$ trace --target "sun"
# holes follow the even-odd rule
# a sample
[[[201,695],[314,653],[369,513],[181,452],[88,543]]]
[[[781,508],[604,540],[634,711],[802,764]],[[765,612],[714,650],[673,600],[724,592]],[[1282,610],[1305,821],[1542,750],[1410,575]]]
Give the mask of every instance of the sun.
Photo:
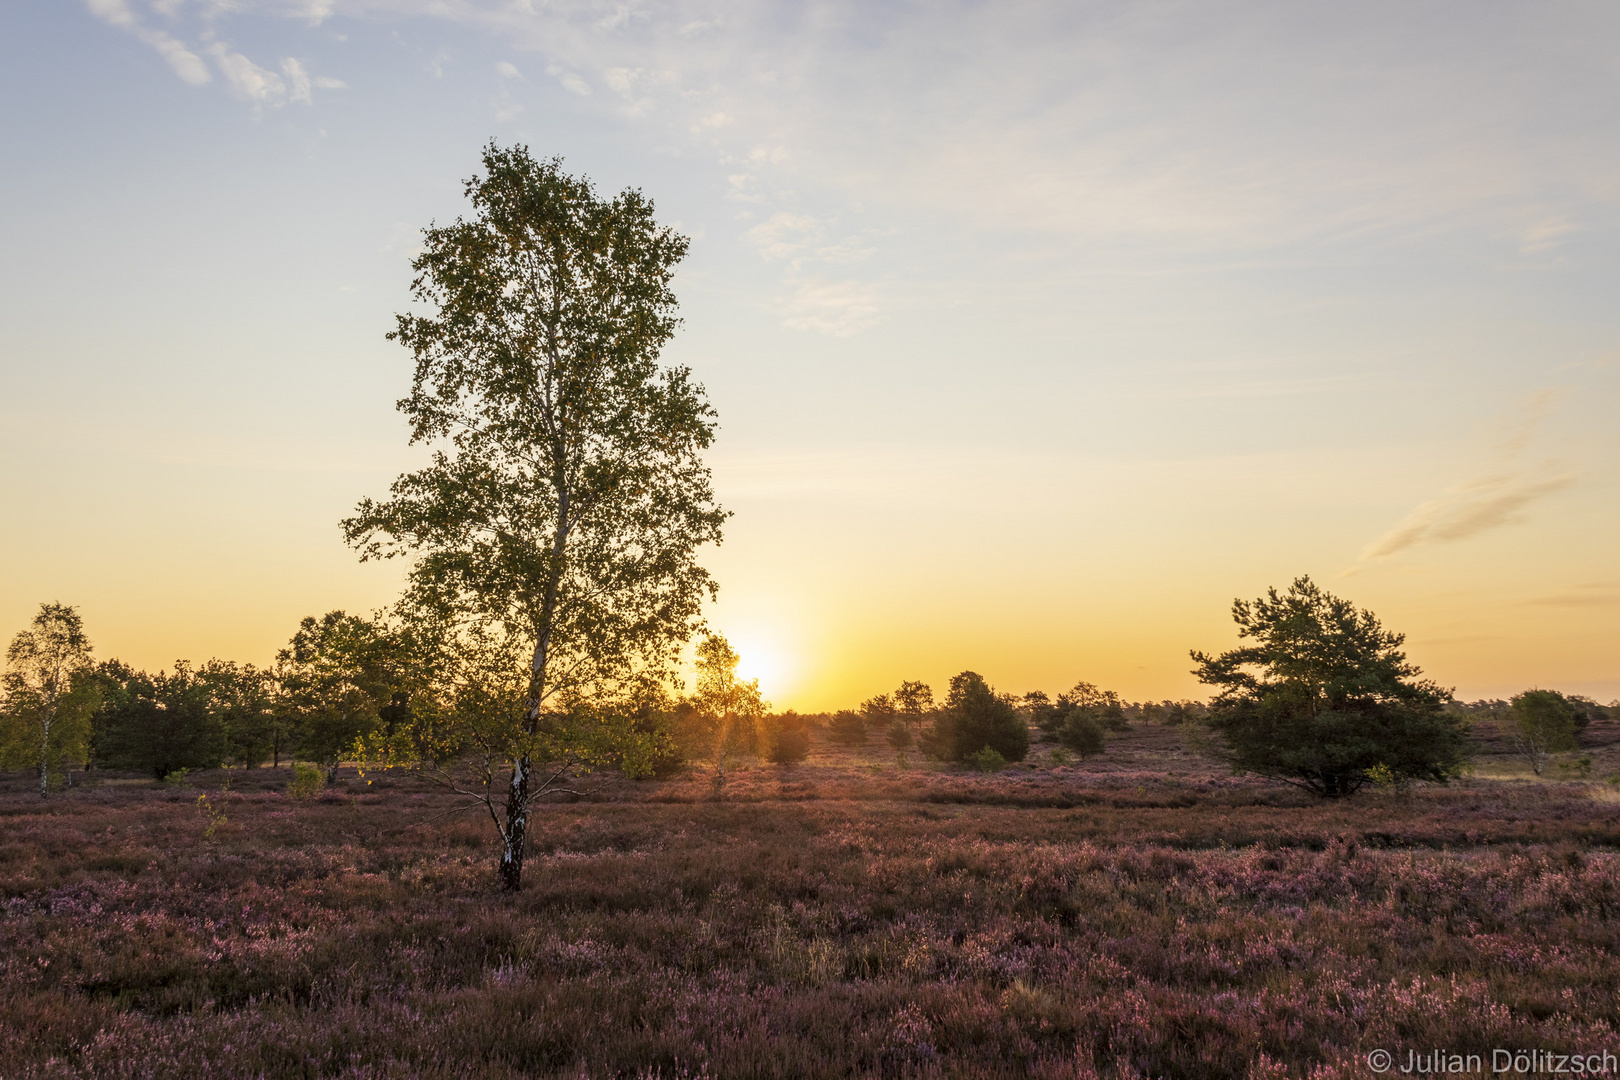
[[[739,656],[738,677],[745,680],[758,680],[763,695],[768,699],[774,694],[785,694],[791,687],[797,666],[779,636],[763,629],[741,628],[736,634],[727,634],[728,640]]]

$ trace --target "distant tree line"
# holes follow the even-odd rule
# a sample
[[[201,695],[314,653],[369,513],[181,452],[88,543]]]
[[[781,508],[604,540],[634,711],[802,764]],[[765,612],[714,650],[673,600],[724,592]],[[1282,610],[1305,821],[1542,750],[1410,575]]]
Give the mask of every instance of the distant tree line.
[[[330,777],[363,738],[407,721],[421,677],[407,638],[382,622],[336,611],[305,619],[270,668],[213,659],[199,665],[179,660],[168,670],[149,674],[114,658],[96,662],[78,614],[70,605],[44,604],[29,628],[16,636],[8,653],[4,700],[0,704],[0,765],[38,769],[42,794],[54,785],[71,783],[74,769],[138,770],[159,779],[186,770],[274,765],[295,757],[322,764]]]
[[[1200,678],[1226,689],[1213,701],[1130,702],[1085,680],[1060,693],[1000,694],[976,671],[954,675],[942,701],[921,681],[907,681],[848,710],[816,714],[772,712],[757,683],[736,676],[740,658],[722,635],[706,635],[696,649],[697,680],[689,694],[652,682],[641,686],[604,719],[642,750],[642,774],[665,777],[700,768],[723,793],[729,773],[746,758],[786,766],[806,760],[814,736],[856,750],[878,737],[904,761],[908,753],[992,770],[1025,759],[1037,738],[1084,759],[1105,753],[1111,737],[1138,723],[1179,727],[1235,769],[1288,780],[1324,795],[1345,795],[1373,780],[1444,779],[1461,768],[1465,734],[1492,731],[1539,776],[1556,754],[1578,750],[1581,733],[1620,707],[1546,689],[1530,689],[1508,700],[1454,701],[1431,683],[1417,681],[1396,648],[1400,641],[1369,616],[1302,579],[1288,592],[1238,607],[1252,645],[1214,658],[1198,654]],[[41,793],[72,781],[74,770],[135,770],[157,778],[225,765],[252,768],[295,760],[319,764],[330,783],[342,761],[406,756],[438,768],[480,753],[479,712],[489,710],[488,696],[449,673],[431,641],[380,616],[368,618],[337,611],[305,618],[269,668],[215,659],[148,674],[116,659],[95,661],[80,618],[70,605],[46,604],[9,647],[0,708],[0,766],[36,770]],[[1318,643],[1309,650],[1287,640],[1290,635]]]

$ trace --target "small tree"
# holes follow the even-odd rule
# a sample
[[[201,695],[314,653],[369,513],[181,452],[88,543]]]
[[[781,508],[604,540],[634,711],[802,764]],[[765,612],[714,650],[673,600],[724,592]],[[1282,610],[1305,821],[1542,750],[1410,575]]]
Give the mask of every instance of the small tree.
[[[1549,756],[1554,753],[1577,750],[1577,709],[1558,691],[1533,689],[1514,696],[1509,707],[1515,750],[1531,767],[1536,776],[1542,775]]]
[[[1103,724],[1087,712],[1077,710],[1070,713],[1056,733],[1057,740],[1062,746],[1079,754],[1082,759],[1103,753],[1106,747],[1107,734]]]
[[[656,223],[651,203],[637,190],[602,200],[587,180],[567,176],[558,160],[538,162],[524,149],[490,145],[483,154],[484,173],[465,184],[475,216],[426,230],[412,290],[424,313],[399,316],[393,338],[412,350],[417,367],[411,393],[399,406],[411,422],[412,439],[436,446],[429,466],[397,479],[386,502],[364,501],[343,527],[363,558],[414,555],[408,592],[397,611],[407,625],[443,644],[441,669],[465,673],[440,693],[479,707],[446,709],[437,716],[505,759],[505,796],[498,813],[487,802],[503,843],[498,870],[507,889],[519,889],[532,802],[548,792],[574,790],[579,770],[610,760],[617,744],[627,769],[646,767],[646,740],[617,720],[636,686],[671,674],[715,587],[695,558],[699,547],[719,540],[726,513],[716,506],[702,453],[714,438],[713,411],[685,368],[659,366],[659,352],[678,326],[670,283],[688,241]],[[439,730],[432,739],[392,738],[393,747],[454,743]],[[509,678],[486,669],[496,661],[518,665]]]
[[[1466,725],[1443,711],[1449,692],[1424,679],[1399,649],[1405,637],[1384,630],[1374,615],[1320,589],[1307,577],[1300,577],[1283,596],[1273,589],[1256,601],[1234,600],[1233,615],[1241,636],[1253,644],[1215,656],[1192,652],[1199,681],[1219,688],[1207,721],[1224,739],[1228,762],[1236,769],[1286,781],[1325,796],[1344,796],[1361,788],[1373,768],[1382,766],[1398,779],[1445,781],[1462,767]]]
[[[810,744],[807,720],[791,709],[778,715],[767,718],[765,729],[766,755],[772,763],[780,765],[799,764],[807,758]]]
[[[897,717],[897,709],[890,695],[886,694],[879,694],[862,702],[859,710],[869,730],[877,731],[885,729]]]
[[[770,705],[761,697],[757,680],[742,681],[735,674],[741,659],[722,635],[710,634],[703,638],[696,650],[697,679],[694,692],[689,699],[694,708],[695,729],[691,742],[697,757],[712,765],[714,792],[722,793],[727,780],[727,768],[742,753],[758,749],[762,741],[760,729]]]
[[[840,710],[828,721],[828,735],[835,743],[848,748],[858,748],[865,744],[868,732],[866,719],[858,712],[850,710]]]
[[[73,607],[57,603],[43,603],[28,628],[16,634],[8,648],[3,707],[0,711],[0,754],[8,761],[37,768],[40,797],[48,797],[51,776],[89,756],[90,716],[95,706],[95,684],[86,678],[91,668],[91,645],[83,629],[82,620]]]
[[[892,701],[900,718],[911,728],[914,735],[920,735],[926,722],[928,715],[934,708],[934,697],[931,688],[926,684],[919,681],[903,681],[892,697]]]
[[[403,695],[408,661],[402,637],[378,622],[334,610],[321,618],[305,617],[287,647],[278,653],[277,661],[284,706],[296,716],[299,751],[325,768],[327,784],[334,783],[341,760],[382,723],[382,710],[393,704],[396,695]]]
[[[1007,761],[1022,761],[1028,752],[1029,731],[1012,698],[996,694],[983,677],[974,672],[966,671],[952,678],[944,707],[924,743],[924,749],[936,757],[965,763],[986,747],[996,751]]]

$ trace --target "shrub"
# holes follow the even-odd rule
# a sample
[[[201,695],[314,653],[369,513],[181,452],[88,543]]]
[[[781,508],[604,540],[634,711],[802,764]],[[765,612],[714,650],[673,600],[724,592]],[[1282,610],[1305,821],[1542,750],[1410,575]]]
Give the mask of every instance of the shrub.
[[[896,719],[889,726],[886,737],[890,746],[897,751],[903,751],[911,747],[915,740],[908,725],[902,720]]]
[[[768,759],[778,765],[796,764],[804,761],[808,754],[809,746],[808,733],[801,728],[775,730],[770,740]]]
[[[1544,771],[1548,756],[1552,753],[1576,750],[1577,711],[1564,696],[1556,691],[1535,689],[1524,692],[1512,698],[1511,709],[1515,749],[1531,766],[1534,773],[1539,776]]]
[[[842,710],[835,714],[828,725],[829,735],[835,742],[847,747],[858,747],[866,742],[866,723],[861,714],[848,710]]]
[[[968,671],[953,677],[944,708],[934,726],[925,739],[924,749],[935,757],[966,763],[983,748],[990,747],[1008,761],[1022,761],[1027,754],[1029,742],[1029,728],[1011,700],[995,693],[981,675]]]
[[[1006,767],[1007,762],[1003,755],[991,747],[987,746],[969,757],[969,763],[975,768],[984,773],[996,773]]]
[[[1400,650],[1404,636],[1384,630],[1375,615],[1328,593],[1302,575],[1282,596],[1274,588],[1254,602],[1235,600],[1232,612],[1241,636],[1253,643],[1216,656],[1192,652],[1200,682],[1220,688],[1208,725],[1223,736],[1229,761],[1235,768],[1295,784],[1325,797],[1351,794],[1366,783],[1368,770],[1381,764],[1402,780],[1444,781],[1458,774],[1463,764],[1467,723],[1442,710],[1450,692],[1417,677],[1421,673]]]
[[[1106,747],[1106,734],[1102,723],[1094,716],[1085,712],[1076,711],[1070,713],[1062,726],[1057,732],[1057,739],[1062,746],[1079,754],[1082,759],[1103,753]]]
[[[295,799],[306,801],[319,794],[325,785],[325,779],[320,768],[311,763],[295,762],[293,766],[293,778],[288,787],[288,794]]]

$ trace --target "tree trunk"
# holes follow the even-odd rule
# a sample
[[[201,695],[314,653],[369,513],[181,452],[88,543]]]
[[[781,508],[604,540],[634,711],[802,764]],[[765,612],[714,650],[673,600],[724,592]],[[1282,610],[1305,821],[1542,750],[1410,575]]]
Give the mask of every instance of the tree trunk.
[[[514,760],[507,801],[503,849],[499,869],[504,889],[513,892],[520,890],[529,804],[530,760],[525,756]]]

